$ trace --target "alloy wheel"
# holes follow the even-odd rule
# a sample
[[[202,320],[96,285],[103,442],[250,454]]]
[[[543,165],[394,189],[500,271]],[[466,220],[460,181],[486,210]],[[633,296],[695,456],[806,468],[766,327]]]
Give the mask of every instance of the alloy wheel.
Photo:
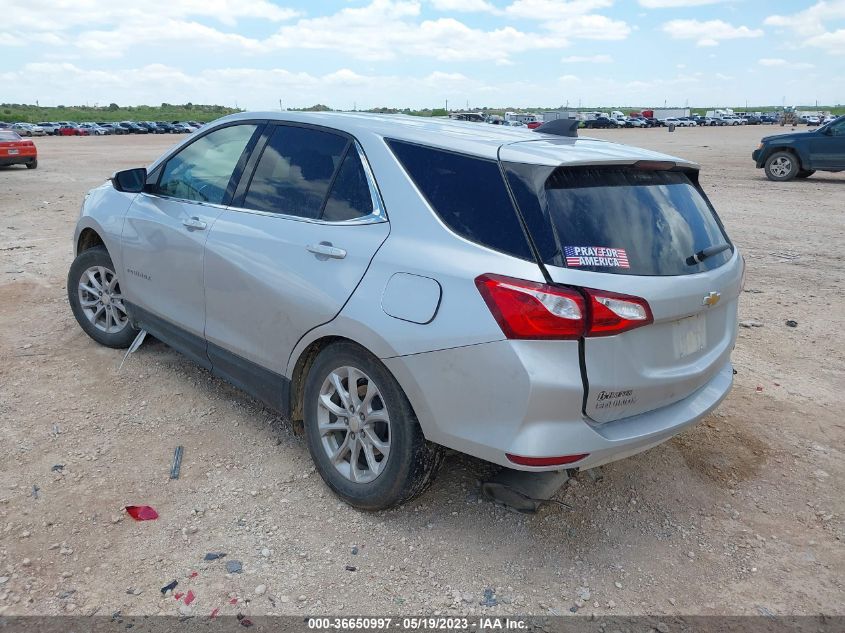
[[[786,177],[790,172],[792,168],[792,163],[789,158],[782,156],[772,161],[770,165],[770,172],[777,177]]]
[[[317,424],[322,446],[332,466],[347,479],[355,483],[368,483],[374,480],[384,471],[389,457],[391,436],[389,415],[379,389],[372,379],[359,369],[349,366],[343,366],[331,371],[322,384],[317,402]]]
[[[78,283],[78,294],[80,305],[84,314],[94,327],[108,334],[115,334],[122,331],[129,324],[129,318],[123,300],[118,280],[115,272],[105,266],[92,266],[84,271]]]

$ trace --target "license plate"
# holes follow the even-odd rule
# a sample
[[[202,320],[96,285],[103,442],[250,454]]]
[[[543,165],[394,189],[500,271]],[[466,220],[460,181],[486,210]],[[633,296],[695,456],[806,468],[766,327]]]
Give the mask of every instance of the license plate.
[[[15,155],[19,154],[19,150],[17,149],[9,149],[8,152],[9,155]]]
[[[704,349],[706,345],[706,324],[705,315],[701,314],[682,319],[673,323],[673,337],[675,354],[677,358],[683,358],[693,354]]]

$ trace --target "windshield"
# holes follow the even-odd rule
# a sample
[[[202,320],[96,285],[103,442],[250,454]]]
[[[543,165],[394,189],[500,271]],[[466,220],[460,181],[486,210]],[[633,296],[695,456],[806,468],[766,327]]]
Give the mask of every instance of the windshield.
[[[702,193],[685,172],[647,170],[628,167],[551,167],[506,163],[505,170],[516,200],[542,258],[547,264],[615,274],[665,276],[693,274],[719,267],[730,259],[733,250],[715,213]],[[702,252],[719,245],[727,245],[726,249],[711,254],[700,257]]]

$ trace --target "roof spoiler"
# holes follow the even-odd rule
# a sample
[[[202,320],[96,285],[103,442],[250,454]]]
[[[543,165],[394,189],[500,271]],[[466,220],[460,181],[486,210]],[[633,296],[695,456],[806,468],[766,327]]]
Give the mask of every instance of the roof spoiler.
[[[560,136],[577,138],[577,131],[581,121],[574,119],[562,119],[562,118],[546,122],[534,129],[535,132],[545,133]]]

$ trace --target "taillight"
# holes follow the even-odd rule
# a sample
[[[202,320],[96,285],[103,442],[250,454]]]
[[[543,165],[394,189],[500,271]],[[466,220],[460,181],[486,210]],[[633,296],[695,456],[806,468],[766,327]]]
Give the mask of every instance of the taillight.
[[[649,324],[653,322],[653,316],[646,300],[641,298],[622,294],[587,288],[581,289],[589,299],[590,318],[585,336],[592,337],[609,336],[619,334]]]
[[[548,339],[563,340],[616,335],[652,323],[653,317],[647,301],[638,297],[587,288],[560,287],[493,274],[484,274],[475,279],[475,283],[492,314],[508,339]]]
[[[481,294],[506,337],[510,339],[577,339],[584,335],[585,327],[584,297],[576,290],[486,273],[476,278],[475,283]]]

